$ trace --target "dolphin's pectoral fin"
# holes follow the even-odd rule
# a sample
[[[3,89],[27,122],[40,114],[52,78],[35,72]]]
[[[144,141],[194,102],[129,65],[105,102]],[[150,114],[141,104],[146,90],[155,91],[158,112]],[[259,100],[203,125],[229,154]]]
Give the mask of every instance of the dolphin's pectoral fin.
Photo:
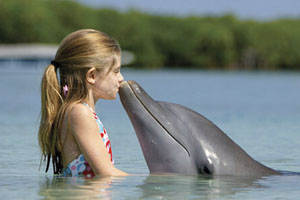
[[[202,166],[201,164],[199,168],[198,166],[198,174],[209,175],[213,175],[214,173],[213,167],[214,166],[210,165],[203,164]]]
[[[205,166],[202,166],[202,167],[198,169],[198,174],[209,174],[210,176],[211,173],[209,169]]]

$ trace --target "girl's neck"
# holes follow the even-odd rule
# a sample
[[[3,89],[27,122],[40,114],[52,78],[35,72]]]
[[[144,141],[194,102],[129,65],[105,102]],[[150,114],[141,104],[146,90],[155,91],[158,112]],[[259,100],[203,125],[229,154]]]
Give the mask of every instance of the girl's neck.
[[[96,102],[90,92],[88,96],[85,100],[81,101],[85,103],[93,110],[94,112],[95,110],[95,104]]]
[[[83,102],[87,104],[94,112],[95,110],[95,105],[98,99],[94,96],[92,86],[88,85],[88,95],[86,99],[81,102]]]

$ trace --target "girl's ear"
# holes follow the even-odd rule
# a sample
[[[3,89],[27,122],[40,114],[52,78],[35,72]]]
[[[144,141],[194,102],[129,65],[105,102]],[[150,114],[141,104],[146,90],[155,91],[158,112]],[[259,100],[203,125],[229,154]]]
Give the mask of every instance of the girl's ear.
[[[96,69],[93,67],[89,69],[86,74],[86,78],[87,82],[93,85],[95,83],[96,73]]]

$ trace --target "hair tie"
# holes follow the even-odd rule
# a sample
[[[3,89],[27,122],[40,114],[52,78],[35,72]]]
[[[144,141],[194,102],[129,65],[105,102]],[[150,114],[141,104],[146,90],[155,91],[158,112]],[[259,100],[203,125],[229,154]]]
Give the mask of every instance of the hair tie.
[[[68,86],[66,84],[63,88],[63,93],[65,97],[67,96],[68,92]]]
[[[51,63],[55,68],[56,69],[60,67],[61,65],[57,62],[54,60],[52,60]]]

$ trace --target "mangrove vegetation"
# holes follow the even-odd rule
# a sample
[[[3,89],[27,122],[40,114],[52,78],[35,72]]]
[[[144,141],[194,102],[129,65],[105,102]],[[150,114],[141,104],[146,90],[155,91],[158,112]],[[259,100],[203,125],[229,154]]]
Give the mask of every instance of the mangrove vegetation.
[[[232,15],[214,16],[184,16],[186,17],[147,14],[134,10],[123,12],[105,8],[92,8],[78,3],[74,1],[60,0],[0,0],[0,43],[44,43],[57,44],[69,33],[78,29],[89,28],[97,29],[107,33],[118,40],[123,49],[132,52],[135,56],[135,61],[128,67],[145,68],[170,68],[179,67],[199,69],[244,69],[251,70],[255,69],[272,70],[300,70],[300,19],[278,19],[271,21],[242,20]]]

